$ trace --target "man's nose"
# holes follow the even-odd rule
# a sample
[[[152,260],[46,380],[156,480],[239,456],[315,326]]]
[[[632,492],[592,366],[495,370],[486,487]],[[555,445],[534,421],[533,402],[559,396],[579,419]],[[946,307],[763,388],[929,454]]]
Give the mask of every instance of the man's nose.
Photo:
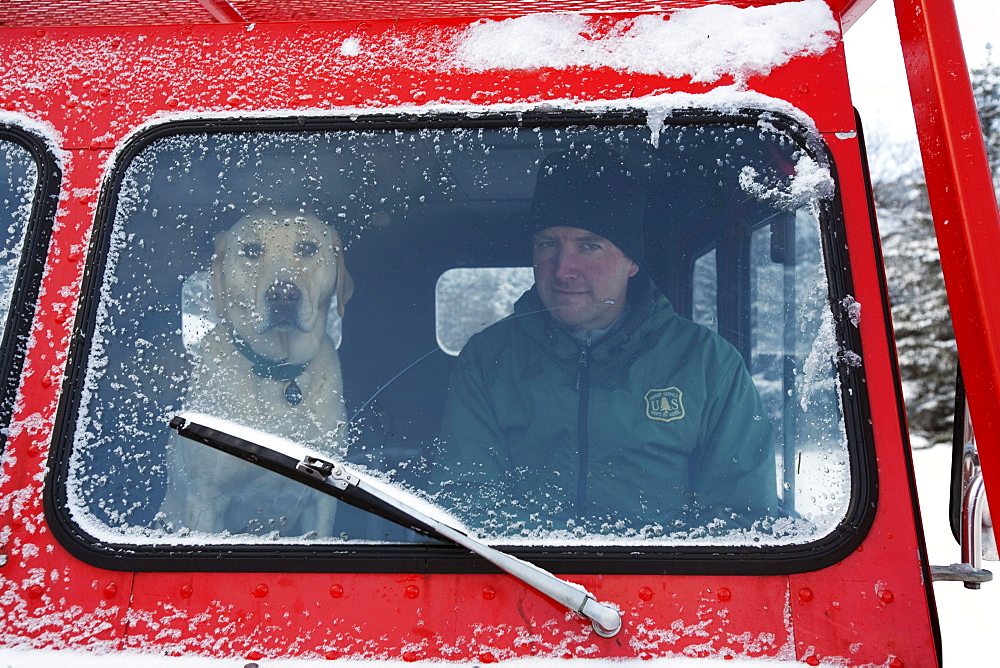
[[[579,265],[577,255],[566,249],[561,249],[554,255],[555,275],[557,279],[562,280],[575,278],[578,274]]]
[[[270,285],[265,295],[267,302],[274,308],[287,308],[293,306],[298,303],[301,298],[301,292],[296,284],[286,281],[277,281]]]

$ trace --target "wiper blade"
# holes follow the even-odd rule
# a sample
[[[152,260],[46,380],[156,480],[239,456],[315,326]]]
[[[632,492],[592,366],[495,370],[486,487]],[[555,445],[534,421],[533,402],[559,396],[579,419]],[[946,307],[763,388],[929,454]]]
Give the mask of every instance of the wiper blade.
[[[173,417],[170,424],[180,435],[238,457],[320,490],[354,506],[426,535],[442,539],[468,549],[528,585],[591,621],[594,631],[602,637],[613,638],[622,628],[621,614],[608,604],[600,602],[583,587],[566,581],[532,564],[489,546],[445,522],[426,514],[347,467],[274,435],[205,415],[186,412]]]

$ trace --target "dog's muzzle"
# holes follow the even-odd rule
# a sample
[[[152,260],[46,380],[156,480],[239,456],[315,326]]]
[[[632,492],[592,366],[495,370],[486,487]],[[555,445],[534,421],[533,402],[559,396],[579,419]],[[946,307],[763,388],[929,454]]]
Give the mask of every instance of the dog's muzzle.
[[[269,286],[265,293],[265,300],[268,307],[268,317],[267,329],[287,325],[292,326],[305,331],[301,318],[302,291],[296,284],[286,281],[277,281]]]

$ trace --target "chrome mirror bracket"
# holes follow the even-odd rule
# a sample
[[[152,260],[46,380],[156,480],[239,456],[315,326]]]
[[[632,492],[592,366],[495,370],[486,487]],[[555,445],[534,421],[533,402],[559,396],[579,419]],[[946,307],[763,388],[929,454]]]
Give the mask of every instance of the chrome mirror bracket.
[[[979,589],[982,583],[991,581],[993,576],[991,571],[983,569],[975,569],[971,565],[962,563],[958,563],[945,566],[930,566],[932,581],[960,581],[965,583],[966,588],[975,589]]]
[[[948,566],[931,566],[932,581],[962,581],[967,589],[980,589],[981,583],[993,580],[990,570],[982,569],[983,541],[983,514],[986,503],[986,494],[981,472],[977,470],[965,488],[962,504],[961,521],[961,550],[962,562]]]

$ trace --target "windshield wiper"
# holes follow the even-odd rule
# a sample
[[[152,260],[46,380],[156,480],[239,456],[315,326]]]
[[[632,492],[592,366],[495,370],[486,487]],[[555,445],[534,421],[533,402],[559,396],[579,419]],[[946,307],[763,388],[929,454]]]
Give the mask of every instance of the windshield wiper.
[[[621,614],[609,605],[598,601],[583,587],[566,581],[530,563],[484,544],[460,530],[417,509],[363,476],[328,458],[317,456],[303,447],[267,433],[201,414],[186,412],[173,417],[170,424],[180,435],[256,464],[318,489],[362,510],[370,512],[420,533],[456,544],[480,556],[524,583],[591,621],[593,629],[598,635],[608,638],[615,636],[622,627]]]

